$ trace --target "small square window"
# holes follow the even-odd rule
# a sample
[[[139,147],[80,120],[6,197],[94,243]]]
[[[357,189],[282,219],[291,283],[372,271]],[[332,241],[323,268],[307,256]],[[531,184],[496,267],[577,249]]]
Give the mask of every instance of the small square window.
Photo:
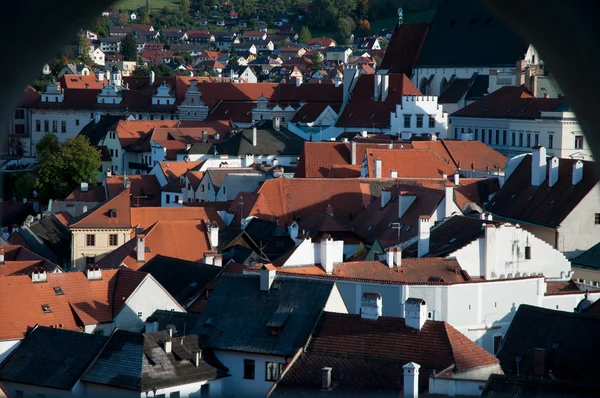
[[[583,149],[583,139],[584,139],[582,135],[577,135],[579,136],[575,136],[575,149]]]
[[[112,246],[117,246],[118,244],[118,235],[116,234],[110,234],[109,237],[109,245]]]
[[[416,128],[423,128],[423,115],[417,115],[416,118]]]
[[[143,314],[142,312],[137,312],[137,314],[138,318],[142,318]]]

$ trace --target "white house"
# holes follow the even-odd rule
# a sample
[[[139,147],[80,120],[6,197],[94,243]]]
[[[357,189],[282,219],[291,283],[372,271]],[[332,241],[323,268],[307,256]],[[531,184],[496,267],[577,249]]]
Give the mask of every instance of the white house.
[[[99,47],[91,47],[90,50],[89,56],[92,61],[95,65],[104,66],[105,66],[105,55],[101,48]]]

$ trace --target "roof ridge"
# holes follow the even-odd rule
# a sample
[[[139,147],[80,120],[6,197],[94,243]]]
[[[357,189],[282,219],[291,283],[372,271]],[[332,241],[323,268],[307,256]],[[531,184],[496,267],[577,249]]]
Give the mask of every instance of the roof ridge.
[[[126,192],[130,192],[130,188],[124,188],[120,193],[116,195],[112,198],[106,201],[102,204],[94,208],[88,212],[81,215],[80,217],[77,221],[73,223],[69,223],[69,227],[72,227],[84,220],[88,217],[95,213],[98,210],[109,204],[109,203],[118,198]],[[131,226],[131,216],[130,212],[128,212],[129,216],[129,223]]]

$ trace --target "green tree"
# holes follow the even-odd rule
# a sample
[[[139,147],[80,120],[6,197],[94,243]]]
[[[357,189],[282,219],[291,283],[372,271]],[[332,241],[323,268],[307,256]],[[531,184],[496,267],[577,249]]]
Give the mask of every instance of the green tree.
[[[160,65],[152,67],[151,70],[154,71],[156,76],[165,77],[171,77],[174,75],[174,71],[170,67],[165,64],[160,64]]]
[[[149,76],[149,72],[150,72],[149,68],[144,65],[137,64],[136,69],[132,72],[132,76],[139,77]]]
[[[352,18],[348,17],[340,18],[338,20],[336,29],[338,40],[343,43],[348,44],[350,36],[356,27]]]
[[[191,4],[190,0],[181,0],[179,8],[185,14],[189,14],[190,12],[190,8]]]
[[[300,31],[298,35],[298,40],[299,42],[304,44],[309,43],[307,42],[311,40],[311,33],[307,26],[303,26]]]
[[[137,48],[137,44],[133,34],[129,33],[121,40],[121,53],[125,61],[136,61],[138,53]]]
[[[93,31],[93,32],[103,36],[107,36],[109,35],[109,31],[108,27],[106,23],[102,18],[97,18],[99,19],[94,20],[90,26],[89,30]]]
[[[234,52],[232,52],[228,60],[228,64],[232,66],[238,66],[239,64],[239,56]]]
[[[83,32],[80,32],[79,37],[78,44],[79,54],[79,58],[81,62],[87,65],[91,64],[91,62],[90,53],[92,48],[89,41]]]
[[[358,23],[358,33],[363,37],[369,36],[371,31],[371,27],[369,21],[367,20],[360,20]]]
[[[92,183],[96,181],[101,164],[100,151],[91,146],[87,137],[81,135],[68,139],[64,144],[59,144],[55,134],[46,134],[40,141],[36,147],[40,160],[36,170],[38,176],[35,186],[40,192],[41,197],[45,199],[62,198],[67,195],[82,182]]]
[[[310,59],[312,63],[312,70],[314,71],[322,69],[324,61],[324,55],[317,51],[315,51],[311,57],[310,58]]]

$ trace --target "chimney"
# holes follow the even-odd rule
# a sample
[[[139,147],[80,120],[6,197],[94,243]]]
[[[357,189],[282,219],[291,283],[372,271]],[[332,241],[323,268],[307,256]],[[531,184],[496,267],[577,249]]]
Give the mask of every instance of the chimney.
[[[83,192],[88,192],[89,188],[89,186],[87,182],[81,182],[80,187],[80,191]]]
[[[559,166],[559,159],[556,157],[552,157],[550,161],[549,170],[549,176],[548,187],[552,187],[556,184],[558,180]]]
[[[455,186],[459,186],[460,184],[460,176],[458,172],[454,174],[454,184]]]
[[[485,231],[484,246],[484,274],[486,279],[489,279],[496,263],[496,229],[495,225],[491,224],[483,224],[482,227]]]
[[[364,293],[361,298],[361,318],[363,319],[376,320],[382,316],[382,298],[380,294],[376,293]]]
[[[281,120],[280,117],[275,117],[273,123],[274,130],[278,132],[280,131],[280,124]]]
[[[101,270],[99,266],[97,265],[90,265],[86,270],[86,275],[89,281],[90,280],[101,280],[102,278]]]
[[[298,224],[294,221],[291,225],[288,226],[288,235],[289,235],[291,239],[295,241],[298,236],[299,232],[299,228]]]
[[[339,87],[341,84],[342,83],[340,79],[335,79],[334,81],[335,87]]]
[[[544,97],[542,98],[549,98],[549,94],[548,93],[544,93]]]
[[[382,178],[382,160],[378,158],[374,159],[374,178]]]
[[[373,100],[378,102],[381,95],[382,75],[377,73],[375,74],[374,75],[374,91]]]
[[[357,145],[355,141],[352,141],[351,144],[351,163],[352,165],[356,165],[357,148],[356,147]]]
[[[104,74],[100,71],[98,71],[97,74],[97,80],[99,81],[103,81],[104,79]]]
[[[5,262],[4,248],[0,248],[0,264],[4,264]]]
[[[534,74],[534,75],[530,77],[530,90],[534,97],[536,97],[537,89],[537,75]]]
[[[583,162],[580,160],[576,160],[578,161],[573,162],[572,177],[572,185],[576,185],[582,180],[583,176]]]
[[[34,269],[31,276],[32,280],[33,283],[46,282],[47,280],[47,275],[44,269],[40,267]]]
[[[145,261],[145,235],[141,234],[136,236],[136,248],[137,262],[140,263],[144,263]]]
[[[172,339],[170,338],[164,342],[164,349],[166,354],[171,353],[172,349]]]
[[[208,132],[206,131],[202,131],[202,141],[205,143],[209,142],[208,141]]]
[[[106,79],[109,84],[110,84],[111,74],[109,70],[108,69],[105,73],[106,75]]]
[[[394,248],[391,247],[387,249],[386,254],[386,262],[389,268],[393,268],[394,266],[394,257],[395,255]]]
[[[387,190],[382,190],[381,193],[381,208],[384,208],[389,202],[391,198],[391,191]]]
[[[255,126],[253,126],[252,133],[252,144],[253,146],[257,146],[257,127]]]
[[[322,389],[325,390],[330,390],[331,388],[331,378],[332,368],[330,367],[325,367],[323,368],[322,369]]]
[[[543,376],[546,374],[547,358],[547,353],[545,349],[541,348],[534,348],[533,359],[533,367],[534,375],[539,376]]]
[[[207,251],[204,255],[204,263],[210,265],[214,265],[215,254],[216,254],[215,252],[211,251]]]
[[[423,299],[417,298],[409,298],[405,302],[405,325],[414,329],[421,330],[427,318],[427,308],[426,303]]]
[[[418,398],[419,394],[419,371],[420,365],[414,362],[410,362],[403,366],[404,372],[404,380],[403,384],[404,394],[404,398]]]
[[[546,149],[542,146],[537,146],[533,148],[532,154],[531,175],[531,186],[539,186],[545,181],[546,177],[546,167],[547,163],[546,156]]]
[[[322,239],[320,243],[320,260],[321,266],[325,271],[329,275],[333,274],[333,270],[335,250],[335,244],[330,234],[324,234]]]
[[[212,248],[216,248],[218,247],[219,239],[219,227],[216,221],[214,222],[208,226],[208,229],[210,241]]]
[[[150,85],[154,85],[155,81],[155,75],[154,71],[150,71],[150,76],[149,74],[150,81]]]
[[[387,74],[382,76],[382,85],[381,100],[383,103],[386,99],[388,95],[389,91],[389,74],[388,76]]]
[[[390,173],[390,178],[397,178],[398,176],[397,170],[391,170]]]
[[[215,266],[222,267],[222,255],[220,254],[215,254],[213,261],[213,265]]]
[[[271,264],[265,264],[260,270],[260,290],[268,292],[274,280],[276,275],[276,271],[275,267]]]
[[[445,187],[444,213],[444,218],[448,218],[451,217],[454,209],[454,186],[452,185],[446,186]]]
[[[202,353],[201,351],[198,351],[194,352],[194,365],[197,367],[201,366],[200,365],[200,361],[202,358]]]
[[[401,267],[402,265],[402,249],[398,247],[396,247],[394,253],[394,262],[397,267]]]
[[[419,216],[419,223],[418,230],[419,234],[418,243],[418,256],[419,258],[423,257],[428,254],[429,250],[430,236],[430,216]]]

